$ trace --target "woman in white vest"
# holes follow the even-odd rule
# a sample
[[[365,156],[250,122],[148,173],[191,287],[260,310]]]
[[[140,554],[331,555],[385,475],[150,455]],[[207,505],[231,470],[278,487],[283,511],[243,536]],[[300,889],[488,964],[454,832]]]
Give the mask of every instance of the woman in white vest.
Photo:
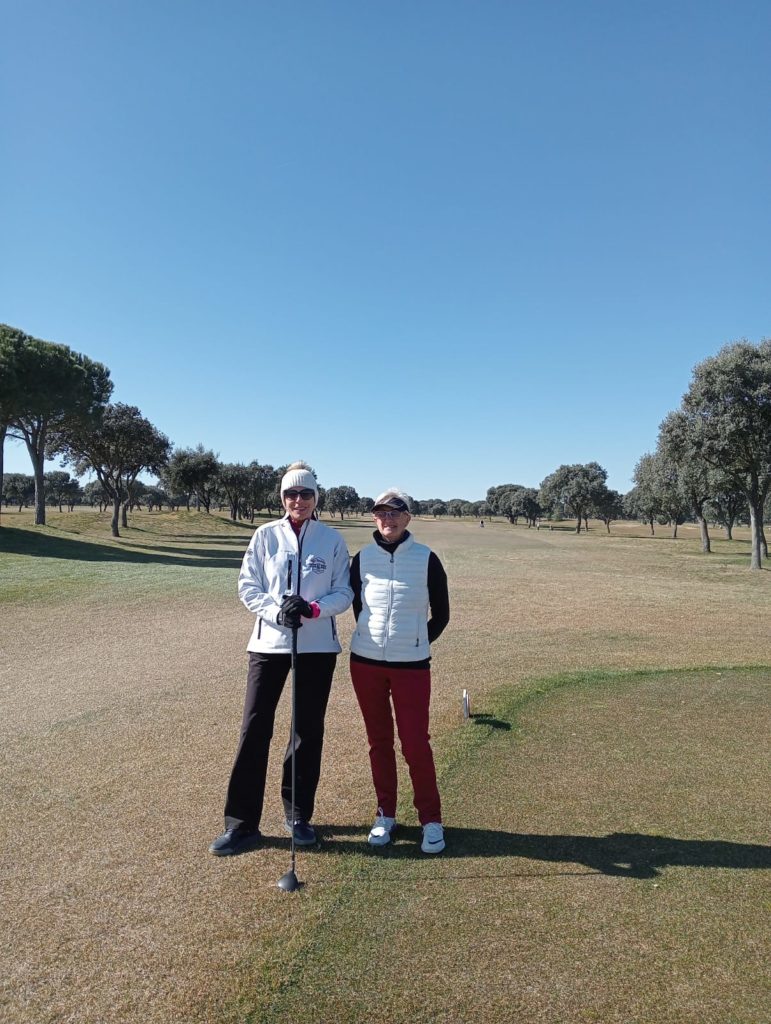
[[[424,853],[440,853],[445,847],[440,801],[429,732],[430,674],[430,643],[437,639],[449,621],[449,600],[446,574],[437,555],[426,546],[417,542],[407,528],[411,519],[407,495],[392,488],[378,497],[372,510],[377,527],[373,542],[355,556],[350,569],[356,627],[352,637],[350,668],[354,688],[363,716],[368,737],[371,771],[379,808],[367,841],[375,847],[388,844],[396,827],[397,771],[394,744],[394,715],[403,754],[409,767],[415,805],[423,833],[421,848]]]
[[[239,599],[257,618],[247,647],[249,660],[247,687],[240,741],[228,788],[225,810],[225,831],[208,848],[216,856],[237,854],[258,846],[269,750],[276,708],[291,665],[292,631],[297,627],[296,692],[296,733],[289,740],[285,756],[281,791],[285,814],[285,827],[299,845],[312,845],[318,840],[311,823],[320,771],[325,717],[337,655],[341,650],[334,618],[352,604],[347,546],[339,532],[315,519],[319,488],[310,467],[301,462],[290,465],[281,482],[281,500],[287,514],[280,520],[264,524],[255,531],[244,557],[238,583]],[[291,752],[295,747],[296,801],[292,819]]]

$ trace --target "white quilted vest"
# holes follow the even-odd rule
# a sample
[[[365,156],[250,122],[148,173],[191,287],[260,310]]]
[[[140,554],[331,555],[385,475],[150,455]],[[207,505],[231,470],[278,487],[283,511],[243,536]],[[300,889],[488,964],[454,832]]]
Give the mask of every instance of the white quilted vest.
[[[427,659],[430,653],[427,631],[429,611],[427,577],[430,548],[416,542],[411,534],[392,554],[374,543],[361,550],[359,558],[361,581],[362,609],[351,642],[351,652],[366,658],[394,662],[410,662]]]

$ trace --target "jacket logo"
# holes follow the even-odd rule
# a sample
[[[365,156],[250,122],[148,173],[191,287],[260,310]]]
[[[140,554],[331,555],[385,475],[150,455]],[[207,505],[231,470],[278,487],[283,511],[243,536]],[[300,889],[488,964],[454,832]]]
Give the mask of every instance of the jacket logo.
[[[318,555],[309,555],[306,561],[306,565],[308,569],[315,573],[320,574],[325,572],[327,567],[326,561]]]

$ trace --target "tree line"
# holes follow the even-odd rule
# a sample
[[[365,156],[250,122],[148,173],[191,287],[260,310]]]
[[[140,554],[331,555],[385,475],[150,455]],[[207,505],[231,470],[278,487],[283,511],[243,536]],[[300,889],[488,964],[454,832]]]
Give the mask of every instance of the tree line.
[[[769,551],[763,523],[771,518],[771,340],[766,339],[755,345],[746,341],[730,344],[694,368],[691,382],[679,408],[668,414],[660,425],[655,453],[645,453],[637,462],[633,476],[634,486],[625,496],[606,487],[607,472],[597,463],[563,465],[544,479],[538,489],[511,484],[499,485],[487,491],[488,504],[515,523],[520,516],[533,526],[541,516],[576,518],[578,532],[590,516],[602,519],[609,531],[612,520],[632,517],[648,524],[653,534],[655,523],[670,524],[676,537],[678,525],[691,520],[700,525],[702,551],[710,553],[709,520],[724,526],[730,540],[735,523],[749,521],[751,532],[750,568],[759,570]]]
[[[174,449],[168,438],[131,405],[109,402],[114,387],[107,367],[66,346],[31,337],[18,329],[0,324],[0,492],[7,503],[35,501],[35,524],[44,525],[47,500],[71,507],[83,501],[112,508],[111,531],[117,537],[130,509],[143,502],[150,508],[228,508],[232,519],[254,520],[256,513],[280,511],[279,483],[286,466],[220,462],[218,455],[202,446]],[[501,514],[516,523],[521,516],[532,527],[542,518],[575,517],[579,533],[590,517],[601,519],[607,527],[620,518],[637,518],[653,527],[656,522],[677,525],[691,518],[700,523],[703,551],[710,551],[708,519],[723,524],[729,533],[745,513],[751,526],[751,568],[759,568],[769,552],[763,524],[771,487],[771,339],[755,344],[741,340],[694,367],[691,384],[679,407],[661,423],[656,451],[642,456],[635,467],[633,489],[624,495],[607,487],[607,471],[597,462],[560,466],[535,488],[510,483],[492,486],[482,502],[456,498],[411,499],[415,514],[482,517]],[[348,484],[319,491],[319,510],[342,517],[370,512],[374,503]],[[21,439],[27,447],[33,470],[31,478],[12,473],[4,484],[2,455],[6,437]],[[44,461],[57,458],[79,477],[92,473],[97,478],[83,488],[64,471],[45,474]],[[158,485],[149,485],[140,478],[143,472],[157,477]]]

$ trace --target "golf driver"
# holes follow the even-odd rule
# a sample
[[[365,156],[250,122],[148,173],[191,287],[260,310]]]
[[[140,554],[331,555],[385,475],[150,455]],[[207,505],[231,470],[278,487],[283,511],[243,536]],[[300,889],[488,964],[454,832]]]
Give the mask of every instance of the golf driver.
[[[277,886],[285,892],[293,892],[299,889],[301,884],[296,876],[295,819],[295,791],[296,773],[295,769],[296,717],[296,670],[298,627],[294,626],[292,630],[291,669],[291,763],[291,867],[279,880]],[[290,558],[288,570],[288,581],[286,595],[292,595],[292,562]]]

